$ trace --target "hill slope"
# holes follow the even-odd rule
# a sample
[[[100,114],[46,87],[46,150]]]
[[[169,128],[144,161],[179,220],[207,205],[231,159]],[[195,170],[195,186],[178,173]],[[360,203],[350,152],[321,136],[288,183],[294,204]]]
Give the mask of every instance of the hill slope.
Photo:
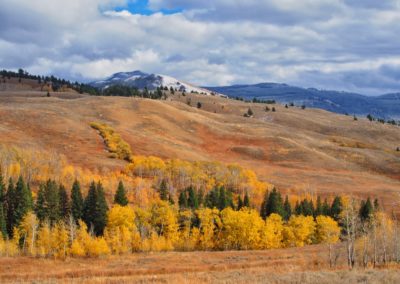
[[[400,189],[400,153],[394,150],[400,146],[400,127],[361,120],[355,121],[351,117],[314,109],[287,108],[275,104],[276,112],[265,112],[265,104],[251,104],[217,97],[192,94],[170,94],[167,101],[158,101],[146,99],[114,97],[97,97],[68,93],[53,93],[47,98],[45,92],[16,90],[0,92],[0,144],[51,150],[65,155],[70,162],[76,165],[89,168],[112,169],[124,167],[125,161],[110,159],[98,134],[89,125],[92,121],[105,122],[113,127],[129,143],[135,155],[154,155],[166,158],[218,161],[240,164],[256,171],[261,179],[275,184],[281,190],[289,192],[329,195],[336,193],[347,193],[365,197],[369,195],[381,197],[387,207],[394,206],[393,200],[398,200]],[[255,117],[247,118],[242,116],[251,107]],[[199,101],[202,109],[195,107]]]
[[[293,102],[297,105],[305,105],[308,107],[319,108],[334,112],[343,114],[347,113],[351,114],[364,115],[370,114],[380,118],[385,118],[400,119],[400,94],[390,94],[374,97],[366,96],[354,93],[331,91],[313,89],[311,88],[307,89],[291,86],[284,84],[266,83],[251,85],[239,85],[220,87],[205,87],[208,89],[232,97],[240,97],[250,100],[254,98],[265,100],[275,100],[282,103],[289,103]]]

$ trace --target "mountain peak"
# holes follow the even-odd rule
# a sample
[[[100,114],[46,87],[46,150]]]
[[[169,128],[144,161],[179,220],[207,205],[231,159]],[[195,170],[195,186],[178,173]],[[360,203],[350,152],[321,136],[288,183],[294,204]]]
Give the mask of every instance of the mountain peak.
[[[169,90],[171,87],[175,90],[183,92],[191,92],[208,95],[212,95],[216,93],[204,88],[198,87],[189,83],[184,82],[170,76],[158,74],[151,74],[143,72],[139,70],[128,72],[120,72],[116,73],[105,79],[89,83],[92,86],[103,89],[107,88],[113,85],[123,85],[137,88],[142,89],[154,90],[159,87],[167,87]]]

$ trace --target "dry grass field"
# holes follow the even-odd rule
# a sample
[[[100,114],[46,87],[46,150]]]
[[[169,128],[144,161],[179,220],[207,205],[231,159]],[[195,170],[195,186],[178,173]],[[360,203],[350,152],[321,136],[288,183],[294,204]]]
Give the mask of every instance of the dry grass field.
[[[126,163],[108,157],[101,138],[90,126],[90,122],[104,122],[112,126],[130,145],[135,155],[154,155],[166,158],[177,158],[191,160],[206,160],[240,164],[256,171],[260,178],[275,185],[284,192],[320,194],[329,196],[337,193],[380,198],[387,210],[395,210],[400,199],[400,152],[395,151],[400,145],[400,127],[372,122],[362,118],[355,122],[352,116],[339,115],[316,109],[287,108],[275,104],[276,112],[265,112],[265,104],[252,104],[218,97],[189,94],[171,94],[166,102],[136,98],[110,97],[94,97],[72,93],[52,93],[51,97],[33,87],[29,90],[28,83],[23,84],[25,91],[11,84],[0,93],[0,144],[14,145],[52,150],[65,155],[70,162],[76,165],[90,168],[109,169],[122,168]],[[242,116],[251,107],[255,117],[247,118]],[[202,103],[201,109],[196,108],[198,102]]]
[[[191,252],[172,252],[128,255],[120,257],[116,256],[100,259],[68,259],[64,261],[48,259],[39,259],[23,257],[17,258],[0,258],[0,283],[7,283],[320,283],[400,283],[400,272],[398,267],[391,267],[391,269],[359,270],[350,271],[340,266],[333,269],[326,268],[327,248],[322,246],[311,246],[302,248],[262,251]],[[342,261],[344,251],[342,251],[338,261]]]

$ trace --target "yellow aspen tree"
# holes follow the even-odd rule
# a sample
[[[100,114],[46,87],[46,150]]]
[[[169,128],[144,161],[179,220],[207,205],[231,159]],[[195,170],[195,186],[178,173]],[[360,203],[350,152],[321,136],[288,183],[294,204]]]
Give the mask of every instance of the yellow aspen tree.
[[[332,244],[336,244],[339,240],[340,234],[340,228],[338,224],[335,220],[328,216],[325,216],[321,215],[316,217],[316,241],[319,243],[328,244],[329,248],[329,259],[330,267],[334,266],[333,265],[332,254]]]
[[[266,219],[264,228],[262,232],[262,242],[264,247],[268,249],[280,248],[282,247],[283,235],[283,231],[284,227],[282,217],[278,214],[273,213]]]
[[[67,257],[69,246],[70,239],[69,238],[69,233],[64,223],[61,222],[56,224],[52,230],[52,246],[54,250],[54,254],[57,258],[61,258],[64,259]]]
[[[264,222],[257,212],[253,209],[245,208],[239,211],[235,211],[229,207],[221,211],[221,218],[223,226],[222,231],[222,236],[220,240],[220,247],[227,249],[256,249],[260,247],[261,241],[261,232],[264,226]]]
[[[206,208],[203,208],[196,210],[196,215],[200,222],[199,233],[199,241],[198,248],[204,250],[209,250],[214,249],[215,245],[215,240],[218,228],[222,228],[222,223],[219,214],[219,210],[215,208],[214,209]]]
[[[107,223],[105,230],[104,236],[112,252],[112,253],[119,254],[130,252],[132,252],[132,238],[137,230],[135,223],[135,213],[133,209],[128,206],[124,206],[116,205],[108,212]]]
[[[36,241],[38,233],[39,222],[36,216],[33,212],[28,212],[23,219],[19,227],[19,230],[21,235],[23,239],[23,251],[27,254],[33,256],[35,256],[36,252]]]
[[[156,232],[157,232],[159,236],[164,236],[168,244],[168,249],[171,250],[173,249],[175,244],[179,239],[178,225],[177,218],[177,212],[168,202],[164,201],[159,201],[154,203],[151,209],[151,224]]]
[[[301,247],[307,244],[311,244],[313,240],[314,235],[316,226],[313,217],[309,216],[304,216],[302,215],[296,216],[292,215],[283,231],[284,242],[287,247],[293,247],[291,246]]]
[[[43,224],[42,225],[38,231],[37,246],[38,255],[44,257],[52,255],[53,251],[52,242],[52,233],[50,227],[50,226],[47,222]]]

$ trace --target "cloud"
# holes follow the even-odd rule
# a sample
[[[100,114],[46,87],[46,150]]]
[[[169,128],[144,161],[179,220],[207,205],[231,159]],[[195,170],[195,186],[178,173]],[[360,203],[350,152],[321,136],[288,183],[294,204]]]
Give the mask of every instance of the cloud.
[[[171,75],[186,81],[202,85],[224,85],[238,83],[253,83],[269,81],[284,82],[301,86],[354,91],[374,94],[399,91],[400,47],[400,4],[398,0],[373,1],[369,0],[251,0],[247,1],[229,0],[200,1],[178,0],[148,0],[148,9],[155,12],[148,14],[133,14],[127,10],[136,1],[120,0],[43,0],[39,1],[21,0],[0,0],[0,68],[24,68],[33,73],[50,74],[86,81],[105,77],[119,71],[141,70]],[[171,15],[158,12],[166,9],[183,11]]]

